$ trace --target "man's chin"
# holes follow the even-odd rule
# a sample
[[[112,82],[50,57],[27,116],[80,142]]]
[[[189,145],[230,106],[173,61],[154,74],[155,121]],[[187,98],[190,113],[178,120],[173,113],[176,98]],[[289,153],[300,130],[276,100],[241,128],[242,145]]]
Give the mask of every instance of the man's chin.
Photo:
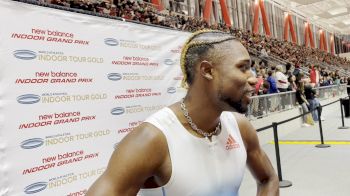
[[[229,109],[233,112],[237,112],[243,114],[244,114],[248,111],[248,107],[246,105],[240,104],[234,103],[236,104],[231,103],[230,106],[231,109]]]
[[[223,110],[225,111],[236,112],[243,114],[245,114],[248,110],[248,104],[245,103],[243,99],[239,101],[233,101],[227,98],[228,99],[222,99],[223,103],[226,103],[222,106],[224,106]]]
[[[236,111],[237,112],[241,114],[247,114],[245,113],[249,110],[246,108],[241,108],[239,109],[235,109]]]

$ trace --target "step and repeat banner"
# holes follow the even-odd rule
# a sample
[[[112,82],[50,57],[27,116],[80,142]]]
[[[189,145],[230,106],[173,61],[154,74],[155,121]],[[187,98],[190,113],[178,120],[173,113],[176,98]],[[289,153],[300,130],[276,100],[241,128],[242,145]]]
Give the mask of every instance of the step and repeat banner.
[[[48,8],[7,0],[0,0],[0,22],[2,26],[0,35],[0,195],[12,195],[69,196],[84,195],[90,185],[105,169],[111,154],[123,137],[142,122],[146,117],[160,109],[179,100],[185,94],[185,90],[180,87],[182,75],[179,63],[181,47],[190,34],[181,32],[130,23]]]

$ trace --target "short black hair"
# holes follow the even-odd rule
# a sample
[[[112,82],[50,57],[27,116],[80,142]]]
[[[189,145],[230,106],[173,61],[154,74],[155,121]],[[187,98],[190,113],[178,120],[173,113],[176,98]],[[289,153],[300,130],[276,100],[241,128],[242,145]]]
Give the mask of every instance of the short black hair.
[[[199,61],[205,58],[213,60],[215,55],[210,49],[215,49],[215,45],[231,40],[236,40],[232,35],[224,32],[219,31],[207,30],[202,30],[194,33],[192,35],[187,41],[184,46],[182,51],[181,58],[181,66],[184,76],[183,84],[186,82],[189,86],[193,83],[195,76],[195,67]]]

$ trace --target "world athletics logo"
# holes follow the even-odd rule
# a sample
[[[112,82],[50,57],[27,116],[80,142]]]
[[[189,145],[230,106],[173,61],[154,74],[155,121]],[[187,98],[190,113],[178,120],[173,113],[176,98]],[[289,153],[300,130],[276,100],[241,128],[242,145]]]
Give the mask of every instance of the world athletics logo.
[[[121,115],[125,113],[125,109],[122,107],[115,107],[117,108],[113,108],[111,111],[111,114],[114,115]]]
[[[45,182],[37,182],[32,184],[31,184],[24,188],[24,192],[27,194],[32,194],[42,191],[47,188],[47,184],[49,183]]]
[[[31,104],[38,103],[40,100],[41,99],[39,95],[31,94],[25,94],[17,97],[17,102],[21,104]]]
[[[112,38],[105,38],[104,41],[105,44],[109,46],[118,46],[119,44],[119,43],[116,39]]]
[[[20,146],[22,147],[20,148],[27,149],[31,149],[39,147],[43,145],[44,144],[44,140],[41,138],[32,138],[30,139],[29,139],[22,141]]]
[[[165,65],[174,65],[175,63],[176,62],[171,59],[165,59],[164,62]]]
[[[108,79],[113,81],[117,81],[122,79],[122,75],[118,73],[109,73],[107,76]]]
[[[36,58],[37,56],[36,52],[29,50],[15,50],[13,53],[14,56],[19,59],[24,60],[31,60]]]
[[[174,87],[169,87],[167,90],[168,93],[171,94],[175,93],[176,92],[176,88]]]

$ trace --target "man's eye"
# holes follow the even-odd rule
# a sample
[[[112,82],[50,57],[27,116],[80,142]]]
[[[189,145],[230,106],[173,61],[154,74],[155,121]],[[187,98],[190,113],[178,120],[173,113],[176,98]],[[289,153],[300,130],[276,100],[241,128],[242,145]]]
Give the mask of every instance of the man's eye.
[[[250,66],[245,65],[241,65],[240,68],[241,71],[244,72],[250,69]]]

